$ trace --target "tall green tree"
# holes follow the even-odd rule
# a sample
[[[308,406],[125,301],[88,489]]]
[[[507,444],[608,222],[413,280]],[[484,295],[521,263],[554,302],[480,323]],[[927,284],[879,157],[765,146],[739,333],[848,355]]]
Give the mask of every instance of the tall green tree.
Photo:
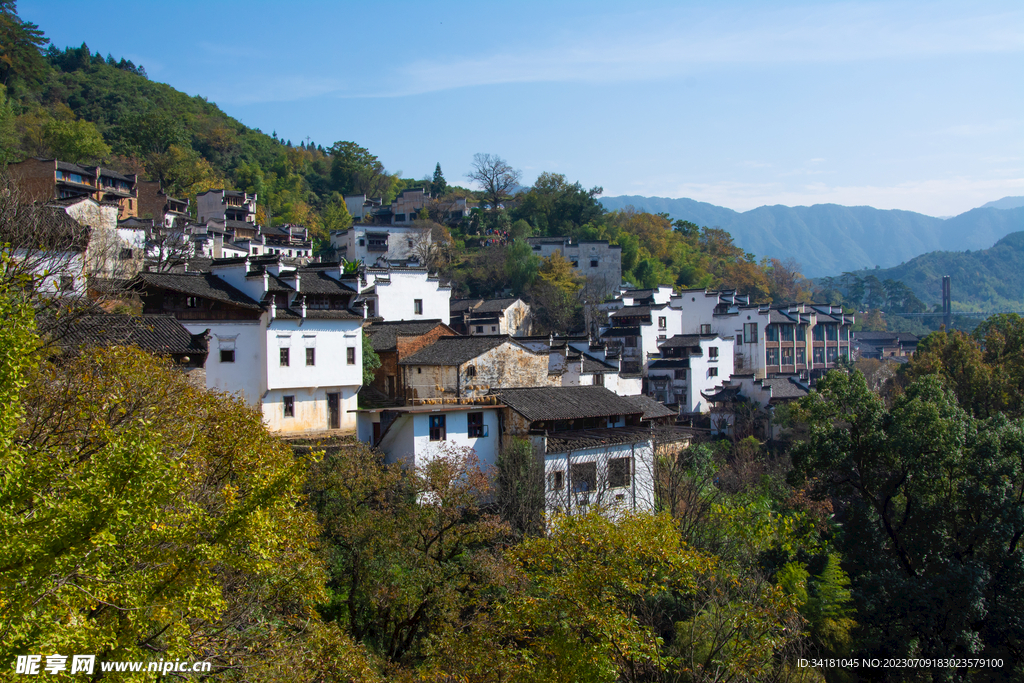
[[[443,175],[439,161],[436,165],[430,188],[431,195],[435,198],[439,198],[446,194],[448,189],[448,184]]]
[[[10,87],[16,79],[31,85],[39,81],[45,76],[47,65],[40,51],[49,41],[37,25],[23,20],[18,16],[15,0],[0,0],[0,84]]]

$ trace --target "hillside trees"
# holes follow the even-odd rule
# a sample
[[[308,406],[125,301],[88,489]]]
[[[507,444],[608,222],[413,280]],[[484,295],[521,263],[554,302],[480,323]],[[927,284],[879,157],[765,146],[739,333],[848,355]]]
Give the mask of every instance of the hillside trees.
[[[0,432],[4,447],[0,460],[0,571],[2,655],[7,662],[21,652],[94,652],[99,659],[209,659],[221,670],[265,664],[295,648],[304,649],[314,604],[323,600],[323,569],[309,540],[315,537],[314,517],[298,508],[304,466],[264,430],[259,415],[238,400],[194,388],[178,370],[134,348],[97,349],[68,360],[50,362],[37,357],[30,310],[8,288],[0,299],[5,317],[0,372],[5,380]]]
[[[18,16],[15,0],[1,0],[0,5],[0,84],[6,87],[29,87],[41,80],[45,76],[46,63],[39,51],[49,42],[37,25],[23,20]]]

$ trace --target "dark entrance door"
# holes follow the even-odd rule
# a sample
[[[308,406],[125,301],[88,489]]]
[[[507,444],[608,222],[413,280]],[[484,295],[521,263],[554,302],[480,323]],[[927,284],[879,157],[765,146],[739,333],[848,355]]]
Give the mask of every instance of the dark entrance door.
[[[327,396],[329,419],[328,429],[340,429],[340,393],[328,393]]]

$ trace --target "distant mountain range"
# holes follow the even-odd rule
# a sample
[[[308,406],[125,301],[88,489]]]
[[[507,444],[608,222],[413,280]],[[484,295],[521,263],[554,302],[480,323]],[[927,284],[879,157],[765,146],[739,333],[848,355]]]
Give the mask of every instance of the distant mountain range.
[[[1015,232],[1004,237],[990,248],[977,251],[963,252],[939,251],[921,255],[893,268],[862,271],[855,273],[861,276],[873,275],[882,281],[889,279],[901,281],[913,290],[916,296],[928,305],[935,305],[941,301],[941,277],[950,274],[954,310],[987,311],[1024,310],[1024,232]]]
[[[942,250],[959,251],[986,249],[1008,234],[1024,230],[1024,197],[1008,197],[950,218],[944,219],[907,211],[823,204],[807,207],[765,206],[741,213],[727,208],[693,200],[635,196],[602,197],[601,202],[609,211],[631,206],[654,213],[667,213],[674,219],[687,220],[702,226],[719,227],[728,231],[738,246],[759,256],[786,259],[792,257],[800,263],[804,276],[818,277],[867,268],[893,267],[925,253]]]

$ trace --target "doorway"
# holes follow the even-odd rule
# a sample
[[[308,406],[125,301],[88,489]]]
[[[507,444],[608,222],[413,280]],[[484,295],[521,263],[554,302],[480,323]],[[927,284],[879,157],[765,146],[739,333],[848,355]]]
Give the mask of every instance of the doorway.
[[[327,393],[328,413],[328,429],[340,429],[340,393]]]

